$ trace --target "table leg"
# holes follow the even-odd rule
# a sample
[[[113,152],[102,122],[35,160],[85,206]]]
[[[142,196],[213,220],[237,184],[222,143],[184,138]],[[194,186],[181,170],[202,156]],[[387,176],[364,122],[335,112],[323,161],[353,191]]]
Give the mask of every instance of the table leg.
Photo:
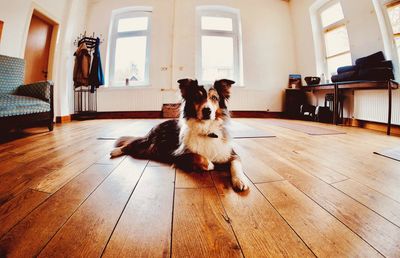
[[[391,133],[391,127],[392,109],[392,84],[390,80],[388,83],[388,114],[387,131],[387,135],[390,135]]]
[[[338,123],[338,93],[339,93],[338,90],[338,86],[339,85],[335,84],[334,89],[334,101],[333,106],[334,104],[333,109],[333,124],[337,125]]]

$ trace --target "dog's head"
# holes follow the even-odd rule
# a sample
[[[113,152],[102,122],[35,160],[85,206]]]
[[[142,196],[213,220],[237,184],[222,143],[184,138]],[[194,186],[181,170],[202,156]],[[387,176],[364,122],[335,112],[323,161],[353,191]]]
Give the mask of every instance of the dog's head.
[[[227,114],[227,103],[226,103],[230,96],[231,85],[236,82],[225,79],[215,81],[214,86],[206,90],[204,86],[198,85],[197,80],[187,79],[182,79],[178,81],[181,93],[184,100],[183,117],[187,119],[212,120],[225,117]]]

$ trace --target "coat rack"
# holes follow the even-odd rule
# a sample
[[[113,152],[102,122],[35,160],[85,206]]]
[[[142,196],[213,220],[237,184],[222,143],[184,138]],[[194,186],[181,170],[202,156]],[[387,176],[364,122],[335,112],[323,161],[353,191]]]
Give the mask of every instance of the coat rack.
[[[86,43],[87,47],[92,50],[95,46],[97,37],[100,38],[100,43],[101,45],[104,41],[104,40],[101,33],[99,36],[96,36],[94,32],[93,31],[92,36],[88,36],[85,30],[84,34],[80,34],[74,42],[74,44],[77,48],[80,44],[85,43]]]
[[[77,118],[82,120],[95,118],[97,110],[97,90],[93,92],[90,85],[88,86],[81,86],[75,87],[74,92],[74,108],[75,114]],[[85,43],[87,48],[91,54],[96,46],[96,42],[98,37],[100,40],[100,44],[104,42],[102,35],[96,36],[94,32],[89,37],[85,30],[84,34],[80,34],[74,41],[74,45],[78,48],[81,44]]]

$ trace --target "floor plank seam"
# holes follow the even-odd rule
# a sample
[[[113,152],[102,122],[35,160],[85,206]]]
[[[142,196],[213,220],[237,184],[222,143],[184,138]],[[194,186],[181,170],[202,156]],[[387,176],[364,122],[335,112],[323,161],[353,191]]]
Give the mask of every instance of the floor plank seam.
[[[357,181],[356,182],[368,188],[373,191],[377,192],[382,195],[395,202],[399,204],[400,204],[400,201],[399,201],[395,199],[394,199],[386,194],[381,192],[381,191],[378,190],[370,187],[370,186],[364,184],[364,183]],[[348,179],[355,180],[354,178],[350,178]],[[339,183],[338,181],[337,183]],[[332,183],[334,184],[336,183]],[[333,186],[335,185],[331,185]]]
[[[47,200],[52,196],[50,195],[47,196],[47,197],[34,208],[24,216],[17,222],[6,232],[2,235],[0,235],[0,240],[1,240],[15,227],[22,221],[27,217],[39,207]],[[16,196],[10,200],[8,201],[10,201],[27,191],[32,190],[32,189],[27,188],[29,189],[27,189]]]
[[[222,215],[224,219],[229,225],[229,226],[231,229],[237,243],[240,249],[240,251],[242,255],[244,258],[246,257],[244,253],[239,240],[231,222],[231,220],[227,211],[221,199],[221,195],[219,193],[213,177],[212,172],[210,175],[213,183],[213,187],[215,190],[217,194],[219,202],[224,212]],[[225,214],[226,216],[226,217],[224,216]]]
[[[174,218],[175,200],[176,189],[178,189],[174,186],[176,186],[176,177],[177,173],[176,172],[176,167],[174,170],[174,185],[173,192],[172,209],[171,223],[170,238],[170,253],[169,257],[172,258],[172,254],[173,250],[172,251],[173,245],[173,228]]]
[[[363,237],[359,234],[356,232],[345,223],[338,218],[332,213],[321,205],[314,199],[306,193],[296,186],[297,185],[292,184],[292,185],[306,196],[324,210],[332,216],[339,222],[345,226],[347,228],[361,239],[370,246],[377,252],[384,257],[385,257],[384,255],[371,244]]]
[[[286,179],[281,179],[279,180],[264,181],[257,182],[253,182],[254,185],[259,184],[265,184],[279,182],[283,182],[288,180]]]
[[[340,180],[335,182],[329,183],[330,185],[334,186],[334,184],[340,183],[346,181],[350,179],[351,178],[345,178],[347,179]]]
[[[395,226],[395,227],[400,228],[400,226],[394,223],[388,219],[384,217],[384,216],[372,209],[366,205],[362,203],[345,192],[344,192],[340,189],[338,188],[334,185],[331,186],[334,187],[334,188],[347,196],[357,202],[361,205],[365,207],[369,210],[371,211],[380,217],[387,221]]]
[[[55,193],[65,186],[67,184],[89,169],[92,166],[96,164],[96,161],[94,161],[94,162],[90,164],[83,169],[75,175],[67,180],[68,181],[63,182],[63,184],[53,193]],[[52,172],[47,175],[51,175],[49,174],[56,172],[71,164],[73,161],[67,165],[62,167],[58,169],[53,170]],[[112,164],[100,164],[98,165],[109,166],[113,166]],[[118,167],[121,162],[114,166],[116,167]],[[114,169],[111,171],[114,171],[115,167]],[[37,189],[35,187],[35,190],[37,190]],[[39,192],[40,191],[42,190],[38,190]],[[76,161],[75,159],[74,161]]]
[[[32,188],[32,186],[31,186],[26,189],[29,190],[30,190],[38,192],[47,194],[52,195],[53,193],[45,191]]]
[[[100,257],[102,257],[103,256],[106,249],[116,228],[126,208],[138,185],[141,180],[149,162],[149,160],[148,160],[141,173],[128,198],[117,220],[106,242],[101,253]]]
[[[310,247],[296,231],[289,223],[281,214],[276,208],[268,199],[264,194],[258,187],[255,183],[254,185],[257,190],[271,206],[279,216],[279,218],[280,216],[290,228],[302,242],[310,251],[315,257],[318,257]]]
[[[108,175],[102,180],[100,182],[90,193],[86,198],[82,200],[82,202],[78,205],[77,206],[70,215],[55,232],[52,236],[43,246],[38,252],[38,253],[34,255],[34,257],[38,257],[40,254],[47,246],[51,241],[64,226],[71,218],[83,203],[85,203],[91,196],[110,175],[117,169],[120,164],[119,164],[113,168],[112,169]],[[57,190],[54,194],[61,190],[66,184],[65,184]]]
[[[199,186],[197,187],[195,186],[191,187],[175,187],[175,189],[203,189],[212,188],[215,186]]]

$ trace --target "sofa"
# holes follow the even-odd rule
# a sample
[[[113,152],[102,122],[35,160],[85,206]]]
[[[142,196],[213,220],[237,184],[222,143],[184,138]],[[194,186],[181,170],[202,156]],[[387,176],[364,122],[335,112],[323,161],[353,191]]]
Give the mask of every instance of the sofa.
[[[3,131],[11,129],[20,129],[32,126],[38,126],[40,125],[47,126],[50,131],[53,131],[54,109],[54,97],[53,90],[54,84],[50,81],[45,81],[29,84],[23,84],[24,78],[25,63],[23,59],[1,55],[0,56],[0,130]]]

